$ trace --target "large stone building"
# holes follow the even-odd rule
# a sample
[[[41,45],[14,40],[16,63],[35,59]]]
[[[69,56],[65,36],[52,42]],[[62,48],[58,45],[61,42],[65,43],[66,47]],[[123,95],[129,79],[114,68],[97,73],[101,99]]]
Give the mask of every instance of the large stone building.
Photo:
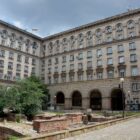
[[[101,20],[66,31],[45,38],[41,38],[2,21],[0,21],[0,75],[1,83],[10,83],[17,79],[27,77],[32,74],[39,76],[49,88],[51,97],[51,102],[55,104],[58,108],[73,109],[80,109],[91,108],[95,110],[107,109],[120,110],[123,108],[123,92],[125,95],[125,103],[127,109],[138,109],[140,102],[140,29],[140,9],[132,10],[131,11]],[[124,77],[124,81],[120,82],[120,77]]]

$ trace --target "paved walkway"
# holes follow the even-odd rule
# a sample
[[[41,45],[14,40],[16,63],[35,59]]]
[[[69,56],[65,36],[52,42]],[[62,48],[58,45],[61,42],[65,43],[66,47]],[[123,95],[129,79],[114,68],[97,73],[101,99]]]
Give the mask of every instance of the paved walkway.
[[[140,140],[140,118],[135,118],[137,119],[129,120],[129,121],[118,124],[108,127],[98,130],[96,130],[92,132],[87,133],[77,136],[65,139],[66,140]]]

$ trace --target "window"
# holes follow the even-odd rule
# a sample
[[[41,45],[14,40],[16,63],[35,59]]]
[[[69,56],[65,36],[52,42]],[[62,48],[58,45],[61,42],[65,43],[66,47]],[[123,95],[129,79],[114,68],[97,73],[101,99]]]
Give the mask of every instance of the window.
[[[14,53],[13,52],[9,52],[9,59],[12,59],[13,61],[14,57]]]
[[[17,61],[20,62],[21,62],[22,57],[20,57],[22,56],[18,54],[17,57]]]
[[[78,75],[78,81],[82,81],[83,79],[83,74],[81,73],[79,74]]]
[[[0,57],[5,57],[5,50],[0,50]]]
[[[98,72],[97,75],[97,79],[103,79],[103,73],[102,72]]]
[[[21,64],[17,64],[16,72],[17,71],[21,71]]]
[[[33,76],[35,73],[35,67],[32,67],[32,72],[31,72]]]
[[[116,31],[119,32],[123,31],[123,25],[120,23],[119,22],[116,26]]]
[[[3,79],[3,70],[0,70],[0,79]]]
[[[74,64],[70,64],[70,70],[74,70]]]
[[[113,41],[112,40],[112,36],[108,36],[106,41],[109,42]]]
[[[48,77],[48,83],[51,84],[52,83],[51,78],[52,77]]]
[[[130,31],[132,32],[129,32],[128,37],[134,37],[135,36],[135,32],[134,31]]]
[[[140,83],[132,83],[132,90],[133,92],[140,91]]]
[[[58,67],[55,67],[54,72],[58,72]]]
[[[102,66],[102,60],[97,60],[97,66]]]
[[[66,70],[66,66],[64,66],[66,65],[62,66],[62,72],[65,72]]]
[[[58,62],[58,58],[55,58],[55,64],[58,64],[59,60]]]
[[[97,57],[98,57],[102,56],[102,52],[101,49],[98,49],[97,52]]]
[[[79,71],[81,69],[83,69],[83,64],[82,63],[78,63],[78,67]]]
[[[12,80],[12,73],[13,72],[9,71],[7,73],[7,80]]]
[[[136,48],[135,42],[131,42],[130,44],[129,42],[129,50],[135,50]]]
[[[118,45],[118,52],[124,52],[124,48],[123,45]]]
[[[124,56],[119,56],[119,62],[120,64],[125,63],[125,59]]]
[[[66,56],[63,56],[62,59],[62,63],[65,63],[66,61]]]
[[[48,68],[48,73],[51,74],[51,68]]]
[[[92,51],[88,51],[87,54],[87,58],[92,58]]]
[[[62,76],[61,79],[63,83],[66,82],[66,76]]]
[[[122,69],[119,69],[119,76],[121,77],[125,77],[125,74],[126,72],[124,68],[120,68]]]
[[[74,75],[70,75],[69,78],[70,82],[74,81]]]
[[[81,60],[83,59],[83,53],[79,53],[78,55],[78,59]]]
[[[93,74],[91,73],[87,73],[87,80],[93,80]]]
[[[4,66],[4,60],[0,60],[0,68],[3,68]]]
[[[138,74],[138,67],[136,66],[132,66],[131,69],[131,75],[133,76],[137,76]]]
[[[113,70],[109,70],[108,73],[108,78],[113,78],[114,76],[114,71]]]
[[[29,64],[29,57],[25,57],[25,63],[28,64]]]
[[[133,29],[135,26],[135,24],[133,20],[129,20],[127,24],[128,29]]]
[[[112,27],[111,26],[107,26],[105,30],[106,30],[106,33],[112,33]]]
[[[34,59],[32,59],[32,65],[36,65],[36,60]]]
[[[137,57],[136,54],[130,54],[130,62],[136,62],[137,61]]]
[[[51,65],[52,64],[52,60],[50,58],[48,61],[48,65]]]
[[[16,73],[16,78],[15,76],[16,80],[20,80],[20,73]]]
[[[74,55],[70,55],[70,61],[74,61]]]
[[[112,58],[108,58],[107,61],[107,65],[112,65],[113,63],[113,59]]]
[[[28,73],[28,66],[25,66],[24,68],[24,72],[27,73]]]
[[[118,34],[117,37],[118,41],[119,40],[123,39],[123,34]]]
[[[54,81],[55,84],[58,83],[58,77],[56,77],[55,76]]]
[[[87,64],[87,68],[92,68],[92,61],[88,61]]]
[[[13,63],[12,62],[8,62],[8,69],[12,70],[13,68]]]
[[[107,48],[107,54],[112,54],[112,47],[108,47],[110,48]]]

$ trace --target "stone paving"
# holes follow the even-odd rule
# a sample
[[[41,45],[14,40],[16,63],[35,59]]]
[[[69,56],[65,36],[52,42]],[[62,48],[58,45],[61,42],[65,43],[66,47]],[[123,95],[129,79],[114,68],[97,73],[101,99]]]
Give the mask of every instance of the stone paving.
[[[108,127],[98,130],[96,130],[92,132],[87,133],[73,137],[65,139],[66,140],[140,140],[140,118],[135,118],[137,119],[129,120],[129,121],[118,124]]]

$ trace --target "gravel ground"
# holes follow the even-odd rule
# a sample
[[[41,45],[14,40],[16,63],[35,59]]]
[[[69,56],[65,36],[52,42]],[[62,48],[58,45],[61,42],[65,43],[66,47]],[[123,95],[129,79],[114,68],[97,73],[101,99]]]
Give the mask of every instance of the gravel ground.
[[[108,127],[98,130],[96,130],[92,132],[87,133],[77,136],[65,139],[66,140],[140,140],[140,118],[136,118],[138,119],[129,120],[129,121],[118,124]]]

